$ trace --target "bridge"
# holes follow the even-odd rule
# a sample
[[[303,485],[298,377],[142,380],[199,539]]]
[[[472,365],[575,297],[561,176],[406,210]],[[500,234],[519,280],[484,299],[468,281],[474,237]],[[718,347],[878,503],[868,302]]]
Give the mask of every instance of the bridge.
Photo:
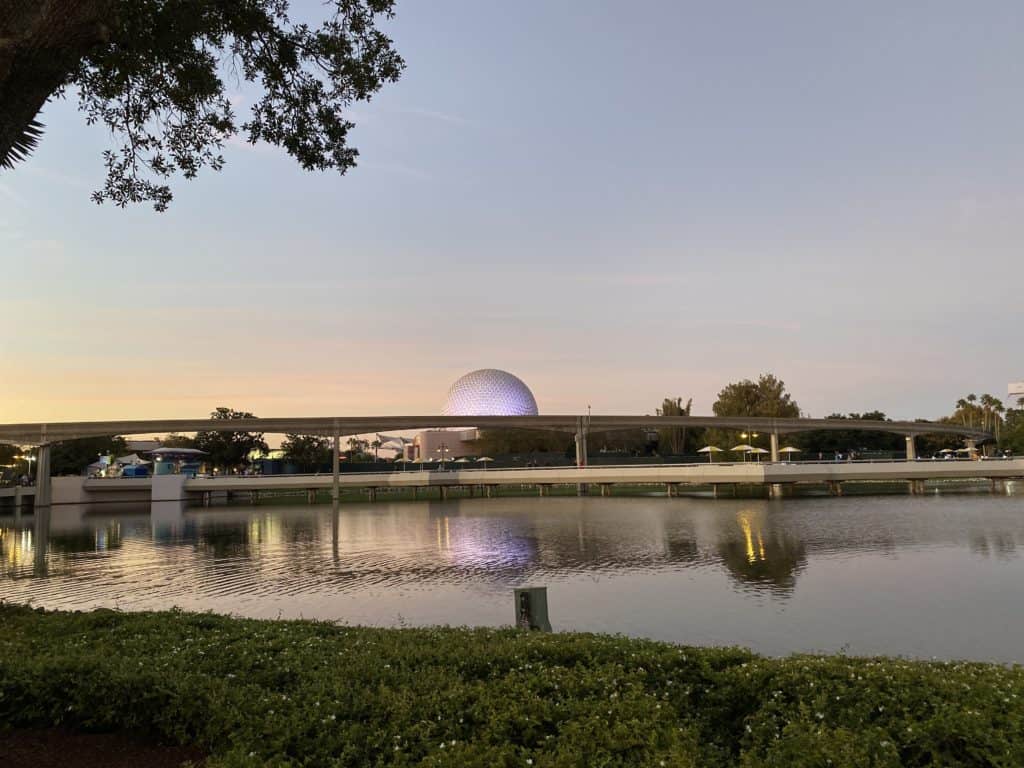
[[[55,443],[88,437],[209,431],[317,435],[333,437],[332,497],[337,501],[342,484],[339,469],[341,436],[403,430],[460,427],[549,430],[575,434],[578,471],[586,466],[588,433],[643,428],[701,427],[728,430],[756,430],[769,435],[772,463],[779,462],[779,436],[785,434],[817,430],[867,431],[899,434],[905,436],[907,460],[916,460],[915,436],[924,435],[947,435],[964,439],[971,450],[976,443],[992,439],[992,433],[970,427],[922,421],[873,421],[869,420],[751,417],[576,415],[526,416],[348,416],[280,418],[143,420],[0,424],[0,442],[38,447],[35,507],[49,507],[52,502],[52,485],[50,475],[50,446]],[[781,482],[768,481],[765,476],[759,482],[769,482],[774,492],[781,493]],[[579,477],[571,482],[582,484],[603,481]]]

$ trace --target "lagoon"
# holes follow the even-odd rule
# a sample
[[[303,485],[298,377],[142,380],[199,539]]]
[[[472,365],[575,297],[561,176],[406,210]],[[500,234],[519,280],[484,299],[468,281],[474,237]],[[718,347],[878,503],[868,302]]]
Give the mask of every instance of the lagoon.
[[[118,608],[126,611],[177,608],[259,617],[313,618],[377,626],[510,625],[513,617],[511,590],[521,585],[547,586],[554,629],[619,633],[694,645],[741,645],[761,653],[834,652],[1024,662],[1024,491],[1015,484],[1002,497],[967,493],[770,500],[643,497],[631,498],[508,498],[342,505],[336,514],[329,506],[275,506],[195,508],[54,507],[47,541],[40,542],[31,518],[0,517],[0,600],[64,609]]]

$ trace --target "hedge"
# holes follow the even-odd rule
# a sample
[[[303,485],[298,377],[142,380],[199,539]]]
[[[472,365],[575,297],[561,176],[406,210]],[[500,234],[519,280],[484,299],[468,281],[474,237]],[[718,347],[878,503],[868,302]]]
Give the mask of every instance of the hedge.
[[[1024,766],[1024,668],[977,663],[803,655],[768,659],[740,649],[694,648],[606,635],[526,633],[512,629],[376,629],[307,621],[263,621],[189,613],[49,612],[0,603],[0,729],[57,725],[81,730],[137,732],[164,743],[197,744],[209,753],[208,766],[466,766],[522,768],[629,766],[1006,766]]]

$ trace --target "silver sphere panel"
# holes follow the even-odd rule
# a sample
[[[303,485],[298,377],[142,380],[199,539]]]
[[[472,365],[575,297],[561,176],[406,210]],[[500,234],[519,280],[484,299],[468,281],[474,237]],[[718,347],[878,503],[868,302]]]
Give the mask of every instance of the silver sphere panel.
[[[523,381],[508,372],[495,369],[481,369],[469,373],[458,379],[450,388],[442,411],[442,415],[457,416],[473,416],[496,415],[501,416],[538,415],[537,405],[533,394]]]

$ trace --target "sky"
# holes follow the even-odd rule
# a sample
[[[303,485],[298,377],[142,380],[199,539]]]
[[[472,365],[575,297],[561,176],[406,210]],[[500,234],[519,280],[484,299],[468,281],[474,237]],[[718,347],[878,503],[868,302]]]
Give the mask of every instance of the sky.
[[[1007,382],[1023,379],[1024,83],[1024,6],[1017,0],[979,2],[665,2],[397,0],[397,17],[385,26],[408,65],[401,81],[351,110],[360,165],[345,176],[305,172],[280,149],[231,142],[224,171],[176,182],[170,211],[95,205],[88,194],[103,182],[102,151],[112,145],[103,128],[86,126],[72,99],[44,108],[45,140],[30,161],[0,175],[0,325],[0,422],[199,417],[222,405],[271,416],[439,413],[448,385],[468,370],[492,366],[514,372],[533,389],[542,413],[652,413],[665,397],[694,398],[693,414],[709,414],[717,393],[728,382],[774,372],[809,416],[879,409],[894,418],[938,418],[967,392],[1006,394]],[[298,11],[314,15],[319,3],[301,1]],[[244,115],[247,93],[232,94]]]

